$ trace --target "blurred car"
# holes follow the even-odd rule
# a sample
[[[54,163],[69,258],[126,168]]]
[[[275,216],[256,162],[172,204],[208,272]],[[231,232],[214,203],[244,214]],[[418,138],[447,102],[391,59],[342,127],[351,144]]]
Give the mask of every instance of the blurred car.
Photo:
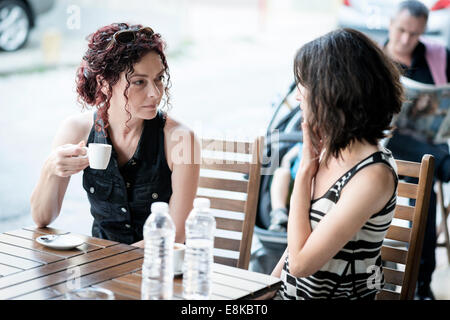
[[[338,14],[338,25],[341,27],[350,27],[364,32],[378,40],[382,37],[386,38],[391,16],[394,14],[397,6],[402,0],[342,0]],[[450,48],[450,0],[423,0],[422,2],[428,7],[430,11],[425,36],[433,38]]]
[[[15,51],[23,47],[27,41],[31,30],[35,25],[37,16],[45,13],[51,10],[55,4],[55,0],[0,0],[0,51]]]

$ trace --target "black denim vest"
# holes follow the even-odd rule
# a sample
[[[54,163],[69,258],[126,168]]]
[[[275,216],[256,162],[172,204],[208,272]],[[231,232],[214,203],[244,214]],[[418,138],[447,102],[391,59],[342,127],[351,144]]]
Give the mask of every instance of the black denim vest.
[[[172,194],[171,177],[171,171],[168,166],[164,149],[164,136],[165,114],[158,112],[157,116],[150,120],[145,120],[144,128],[134,155],[126,164],[119,168],[116,152],[113,145],[110,161],[106,170],[98,170],[88,167],[84,170],[83,179],[83,186],[87,193],[91,208],[91,213],[94,218],[92,229],[92,236],[128,244],[143,240],[143,226],[150,213],[151,203],[160,201],[169,203]],[[104,136],[103,132],[97,132],[94,125],[89,134],[88,142],[113,144],[109,138]],[[94,124],[97,117],[94,113]]]

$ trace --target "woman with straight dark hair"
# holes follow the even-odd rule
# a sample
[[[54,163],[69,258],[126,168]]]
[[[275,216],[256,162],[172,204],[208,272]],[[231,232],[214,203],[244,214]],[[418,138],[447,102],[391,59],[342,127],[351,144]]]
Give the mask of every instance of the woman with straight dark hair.
[[[380,249],[387,230],[390,225],[396,203],[397,177],[395,162],[389,150],[382,147],[379,142],[388,133],[393,115],[400,111],[403,93],[398,71],[376,44],[360,32],[349,29],[339,29],[306,44],[297,52],[294,63],[294,72],[298,90],[297,98],[303,111],[303,143],[302,156],[295,180],[288,223],[288,247],[271,275],[282,278],[283,284],[278,296],[284,299],[373,299],[384,283]]]
[[[149,27],[124,23],[113,23],[98,30],[88,37],[88,48],[77,71],[76,86],[79,101],[85,106],[92,106],[95,111],[74,115],[64,121],[54,139],[52,151],[44,163],[40,178],[31,197],[32,218],[39,227],[46,227],[59,215],[70,177],[83,170],[83,186],[87,193],[93,218],[92,236],[143,247],[143,226],[150,213],[151,204],[158,201],[167,202],[176,227],[176,242],[185,242],[185,221],[192,207],[197,188],[199,173],[199,145],[192,131],[168,115],[170,78],[168,65],[164,51],[165,43],[159,34]],[[84,146],[98,142],[111,145],[112,153],[107,168],[103,170],[90,168],[87,159],[79,156],[86,153]]]

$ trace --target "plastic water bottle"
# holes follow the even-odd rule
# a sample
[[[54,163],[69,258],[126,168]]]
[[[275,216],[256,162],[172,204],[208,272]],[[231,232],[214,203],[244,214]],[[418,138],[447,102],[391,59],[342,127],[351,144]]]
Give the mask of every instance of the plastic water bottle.
[[[213,253],[214,237],[216,226],[216,222],[214,217],[210,211],[210,203],[209,199],[203,198],[196,198],[194,201],[194,207],[187,220],[185,228],[186,232],[186,248],[183,269],[183,296],[187,299],[209,299],[211,292],[211,279],[213,259]]]
[[[154,202],[151,207],[151,213],[145,223],[143,232],[145,245],[144,254],[144,260],[142,270],[141,299],[146,300],[163,300],[171,299],[173,294],[173,251],[175,239],[175,226],[172,219],[169,214],[169,208],[167,203],[161,202]]]

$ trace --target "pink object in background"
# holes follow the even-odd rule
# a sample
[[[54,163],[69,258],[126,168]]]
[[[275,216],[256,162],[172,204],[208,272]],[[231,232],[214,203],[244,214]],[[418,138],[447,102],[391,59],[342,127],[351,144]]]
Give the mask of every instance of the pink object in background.
[[[447,83],[449,79],[447,79],[446,72],[447,65],[446,56],[446,51],[445,47],[441,45],[431,41],[421,38],[421,42],[425,44],[426,50],[426,59],[432,75],[434,81],[436,85],[443,85]]]

